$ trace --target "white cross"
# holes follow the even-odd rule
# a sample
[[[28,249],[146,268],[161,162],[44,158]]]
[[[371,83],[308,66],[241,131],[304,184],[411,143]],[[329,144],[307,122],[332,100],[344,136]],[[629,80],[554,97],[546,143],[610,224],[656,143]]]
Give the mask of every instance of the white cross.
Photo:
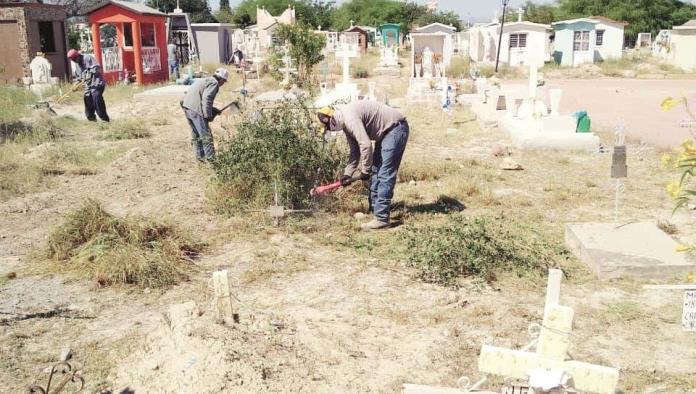
[[[582,391],[605,394],[613,394],[618,384],[619,374],[618,369],[590,364],[576,361],[566,361],[566,357],[574,312],[572,308],[557,304],[560,292],[560,280],[562,274],[560,270],[550,270],[544,317],[535,353],[483,345],[480,355],[478,365],[480,372],[524,380],[528,379],[531,371],[542,369],[551,369],[562,370],[572,378],[572,388]]]
[[[343,74],[343,78],[342,83],[346,84],[350,83],[349,67],[350,63],[350,58],[358,57],[356,51],[351,48],[350,45],[344,42],[340,51],[336,53],[336,57],[341,57],[343,60],[343,69],[342,67]]]

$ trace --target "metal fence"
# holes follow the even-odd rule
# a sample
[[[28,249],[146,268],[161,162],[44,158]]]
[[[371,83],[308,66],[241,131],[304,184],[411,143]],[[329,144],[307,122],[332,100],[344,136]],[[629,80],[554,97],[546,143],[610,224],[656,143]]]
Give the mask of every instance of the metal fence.
[[[144,73],[149,74],[161,71],[160,51],[158,47],[142,47],[142,60]]]

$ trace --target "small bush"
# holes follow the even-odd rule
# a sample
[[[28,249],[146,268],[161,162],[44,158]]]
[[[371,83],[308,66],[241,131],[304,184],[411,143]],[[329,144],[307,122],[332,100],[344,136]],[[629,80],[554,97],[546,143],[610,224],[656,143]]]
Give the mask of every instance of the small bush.
[[[202,250],[202,245],[195,242],[171,225],[152,221],[146,218],[118,218],[106,212],[96,200],[87,200],[81,207],[68,215],[64,223],[53,230],[49,237],[46,257],[62,264],[63,268],[94,280],[101,286],[117,284],[133,284],[143,287],[161,287],[174,284],[186,279],[193,268],[192,258]]]
[[[470,74],[470,59],[466,56],[461,56],[457,57],[454,57],[447,68],[446,73],[449,77],[460,79],[469,78]]]
[[[131,120],[120,120],[118,121],[113,121],[109,123],[101,123],[101,128],[106,131],[100,138],[104,140],[117,140],[136,139],[147,138],[152,134],[139,122]]]
[[[547,240],[535,230],[505,218],[468,218],[461,215],[449,217],[445,224],[437,225],[432,224],[406,227],[404,235],[407,247],[407,259],[408,265],[417,269],[419,277],[425,281],[447,285],[455,285],[460,277],[474,276],[481,277],[489,281],[495,280],[497,274],[506,271],[522,275],[530,273],[541,274],[552,264],[555,257],[566,252],[562,247]]]
[[[322,142],[313,114],[309,109],[298,103],[286,103],[277,108],[246,114],[237,126],[236,132],[229,140],[222,143],[213,164],[215,175],[216,203],[222,210],[253,208],[265,208],[274,201],[274,193],[278,193],[279,203],[292,208],[304,208],[310,204],[310,190],[317,183],[324,183],[336,179],[343,155],[338,152],[334,144]]]
[[[361,66],[357,66],[353,69],[352,73],[352,77],[356,79],[362,79],[367,78],[369,77],[369,73],[367,69],[365,67]]]

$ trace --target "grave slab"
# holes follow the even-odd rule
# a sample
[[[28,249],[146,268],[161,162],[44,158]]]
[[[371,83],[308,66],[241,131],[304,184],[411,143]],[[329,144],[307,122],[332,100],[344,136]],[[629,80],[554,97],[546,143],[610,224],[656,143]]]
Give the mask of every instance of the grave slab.
[[[669,280],[678,277],[683,277],[696,269],[696,263],[687,254],[676,252],[678,244],[670,237],[658,228],[655,223],[647,222],[641,222],[622,225],[611,223],[596,223],[566,224],[565,241],[567,247],[584,263],[590,267],[601,280],[628,277],[643,279],[652,279]]]

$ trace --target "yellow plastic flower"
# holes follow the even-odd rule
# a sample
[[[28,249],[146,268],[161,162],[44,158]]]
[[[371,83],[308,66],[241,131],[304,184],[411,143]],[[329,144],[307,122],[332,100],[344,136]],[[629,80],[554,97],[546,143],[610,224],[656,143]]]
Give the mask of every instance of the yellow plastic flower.
[[[683,102],[683,98],[677,99],[671,97],[667,97],[661,104],[661,107],[664,112],[669,111]]]
[[[672,164],[673,160],[673,156],[669,154],[666,153],[661,156],[661,161],[663,166],[668,167]]]
[[[676,198],[681,194],[682,188],[679,182],[677,181],[672,181],[668,184],[667,188],[667,192],[672,198]]]
[[[676,248],[676,252],[686,252],[690,250],[690,247],[682,244],[679,244]]]
[[[687,275],[687,283],[696,283],[696,273],[692,272]]]
[[[682,145],[683,150],[684,148],[684,153],[689,154],[695,154],[696,152],[696,146],[695,146],[693,141],[691,140],[686,140]]]

